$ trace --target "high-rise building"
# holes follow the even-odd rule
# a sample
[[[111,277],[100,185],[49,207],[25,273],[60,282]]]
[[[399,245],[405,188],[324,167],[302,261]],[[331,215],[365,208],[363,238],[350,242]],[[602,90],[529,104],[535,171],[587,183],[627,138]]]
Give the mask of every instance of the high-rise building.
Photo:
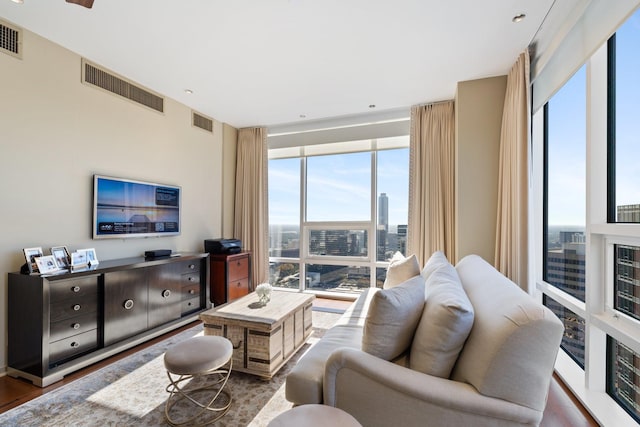
[[[384,226],[384,230],[388,233],[388,227],[389,223],[388,218],[388,197],[385,193],[381,193],[378,199],[378,225]]]
[[[631,205],[623,205],[617,206],[617,222],[627,222],[636,223],[640,222],[640,204],[633,204]]]

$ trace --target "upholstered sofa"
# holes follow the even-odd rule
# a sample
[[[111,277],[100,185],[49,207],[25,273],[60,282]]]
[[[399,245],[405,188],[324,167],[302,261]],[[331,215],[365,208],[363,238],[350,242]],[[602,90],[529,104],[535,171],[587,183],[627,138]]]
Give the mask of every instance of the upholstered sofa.
[[[388,289],[366,291],[323,337],[303,355],[286,379],[286,399],[295,404],[322,403],[340,408],[351,414],[364,426],[538,426],[542,418],[554,365],[564,328],[561,322],[552,312],[532,298],[480,257],[473,255],[465,257],[453,268],[440,253],[435,253],[419,273]],[[419,315],[402,313],[375,319],[380,311],[403,311],[405,306],[413,306],[417,288],[424,296]],[[407,331],[399,330],[408,324],[409,342],[405,349]],[[384,335],[379,341],[369,336],[373,334]],[[381,330],[385,323],[389,331]]]

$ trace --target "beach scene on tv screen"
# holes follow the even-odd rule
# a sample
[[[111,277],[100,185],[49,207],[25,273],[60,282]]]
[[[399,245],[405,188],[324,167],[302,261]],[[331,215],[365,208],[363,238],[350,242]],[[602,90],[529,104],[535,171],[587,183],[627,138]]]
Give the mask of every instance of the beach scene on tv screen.
[[[114,235],[179,233],[179,222],[180,188],[152,184],[105,178],[97,178],[96,193],[96,221],[95,226],[97,235]]]

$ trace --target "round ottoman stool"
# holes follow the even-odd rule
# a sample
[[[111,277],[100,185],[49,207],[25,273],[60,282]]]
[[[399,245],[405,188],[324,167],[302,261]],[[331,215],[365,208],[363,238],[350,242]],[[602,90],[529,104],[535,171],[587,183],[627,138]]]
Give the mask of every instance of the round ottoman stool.
[[[222,417],[229,410],[231,403],[231,397],[229,393],[223,390],[231,373],[233,348],[231,343],[228,339],[217,336],[198,336],[186,340],[168,348],[164,356],[164,363],[170,382],[166,389],[170,394],[165,407],[165,417],[169,424],[175,426],[181,426],[200,421],[197,425],[204,425],[212,423]],[[173,407],[181,401],[180,407],[182,413],[188,414],[179,420],[170,414]],[[215,414],[213,418],[205,416],[205,420],[198,420],[207,410]],[[215,403],[221,399],[224,403]]]
[[[268,427],[297,427],[301,426],[310,427],[323,427],[327,426],[336,427],[363,427],[353,416],[340,409],[330,406],[319,404],[307,404],[295,407],[282,413],[273,419],[268,425]]]

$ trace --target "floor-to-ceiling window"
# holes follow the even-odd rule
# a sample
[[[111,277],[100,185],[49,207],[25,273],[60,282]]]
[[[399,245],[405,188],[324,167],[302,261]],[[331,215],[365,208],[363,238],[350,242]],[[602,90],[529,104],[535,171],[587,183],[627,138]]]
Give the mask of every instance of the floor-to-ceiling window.
[[[275,286],[286,288],[354,294],[368,287],[381,287],[384,280],[388,261],[397,250],[405,254],[408,213],[408,194],[409,136],[403,136],[371,140],[321,144],[282,149],[269,149],[270,282]]]
[[[565,333],[556,367],[560,375],[605,425],[629,425],[640,421],[640,137],[640,56],[640,12],[636,12],[549,98],[544,108],[535,112],[532,120],[534,144],[540,145],[543,162],[537,162],[542,191],[537,192],[541,227],[538,231],[541,251],[536,257],[540,268],[538,286],[544,303],[565,323]]]

